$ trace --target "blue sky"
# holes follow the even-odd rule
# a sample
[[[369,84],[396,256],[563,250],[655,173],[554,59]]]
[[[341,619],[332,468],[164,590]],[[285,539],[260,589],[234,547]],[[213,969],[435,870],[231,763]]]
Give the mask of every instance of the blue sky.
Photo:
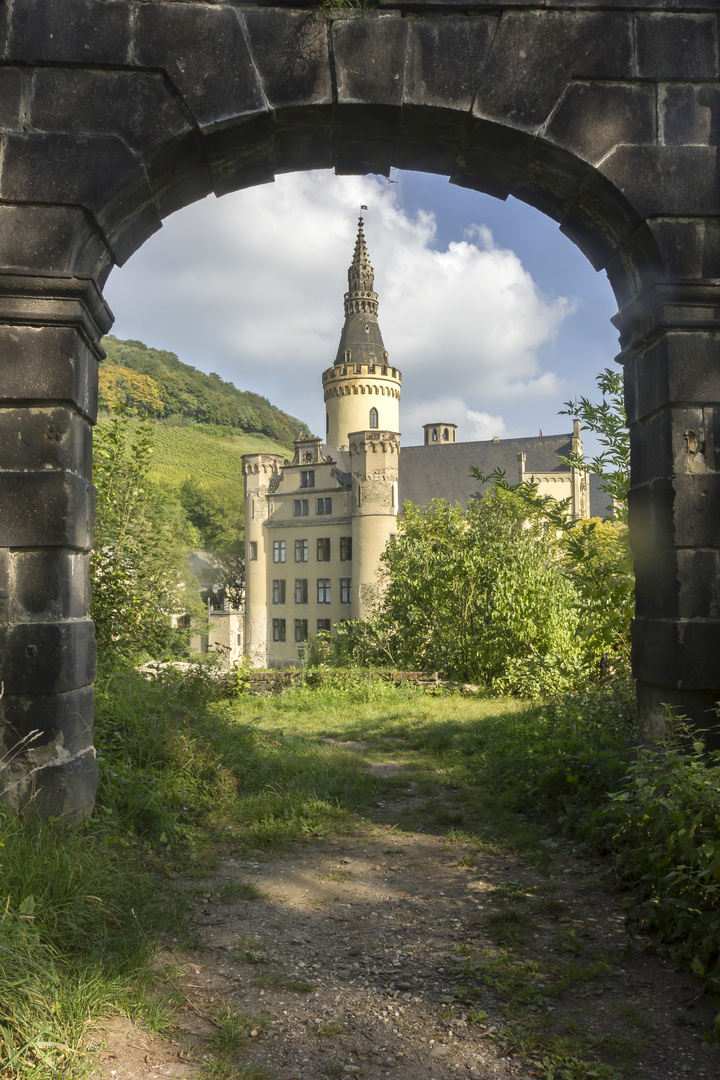
[[[566,399],[582,394],[593,397],[595,374],[612,363],[619,346],[610,318],[617,308],[609,284],[546,216],[514,199],[504,202],[449,184],[445,177],[393,171],[391,184],[381,177],[338,177],[326,172],[282,176],[273,184],[198,203],[172,215],[123,268],[113,271],[105,292],[117,319],[112,333],[176,352],[181,360],[262,394],[322,433],[324,421],[320,374],[333,360],[342,323],[342,305],[360,205],[366,202],[365,231],[380,300],[379,320],[390,358],[403,372],[401,427],[406,445],[421,441],[421,423],[439,419],[458,422],[460,439],[545,434],[569,430],[569,419],[556,415]]]

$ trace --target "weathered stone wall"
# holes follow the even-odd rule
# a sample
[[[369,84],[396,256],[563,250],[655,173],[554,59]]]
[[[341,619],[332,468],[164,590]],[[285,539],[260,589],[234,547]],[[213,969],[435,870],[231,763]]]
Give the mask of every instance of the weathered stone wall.
[[[80,816],[91,807],[95,773],[91,742],[93,657],[86,568],[93,513],[88,432],[94,420],[99,337],[112,323],[100,291],[113,266],[125,262],[169,213],[213,191],[217,196],[288,170],[333,167],[340,173],[389,172],[391,166],[440,172],[456,183],[504,198],[511,194],[552,216],[615,288],[633,448],[631,526],[639,565],[634,655],[642,718],[651,729],[667,701],[703,723],[720,692],[720,422],[720,200],[717,173],[720,92],[718,3],[671,0],[416,0],[381,4],[367,16],[324,20],[309,4],[134,0],[15,0],[0,7],[0,669],[4,754],[14,755],[5,797],[22,806],[34,795],[38,810]],[[24,735],[38,729],[33,749],[22,749]]]

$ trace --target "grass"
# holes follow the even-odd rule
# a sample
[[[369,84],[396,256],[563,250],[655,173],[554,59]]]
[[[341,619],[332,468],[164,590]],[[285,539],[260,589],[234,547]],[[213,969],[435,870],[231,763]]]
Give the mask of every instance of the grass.
[[[97,811],[80,830],[0,816],[0,1052],[4,1080],[48,1080],[72,1068],[78,1077],[89,1064],[82,1040],[93,1017],[121,1012],[155,1029],[168,1025],[171,984],[152,969],[152,956],[171,936],[182,939],[184,898],[172,889],[171,875],[209,877],[217,849],[255,856],[327,837],[373,833],[378,803],[398,797],[423,796],[400,811],[386,856],[402,857],[402,835],[420,827],[463,847],[457,863],[470,869],[478,852],[519,853],[542,872],[549,867],[546,825],[526,815],[530,805],[550,823],[586,822],[626,774],[627,718],[609,702],[566,711],[524,707],[522,702],[454,695],[430,696],[407,684],[394,685],[349,672],[269,698],[222,699],[201,670],[188,677],[170,673],[151,684],[130,673],[105,675],[98,685],[96,734],[101,776]],[[632,1068],[637,1018],[622,1015],[615,1042],[594,1040],[547,1010],[574,995],[601,993],[614,971],[611,961],[589,949],[571,909],[547,888],[505,881],[492,890],[480,922],[494,944],[482,951],[466,945],[447,963],[455,981],[446,1004],[483,1024],[488,992],[501,1003],[505,1025],[493,1037],[510,1042],[537,1063],[538,1075],[603,1080]],[[230,1012],[223,1016],[205,1075],[216,1080],[262,1076],[231,1057],[245,1046],[251,1020]],[[554,941],[540,962],[524,954],[524,943],[542,919],[555,920]],[[252,882],[219,885],[201,895],[222,903],[260,898]],[[254,980],[306,994],[314,985],[277,974]],[[256,942],[240,940],[238,960],[260,966],[265,959]],[[404,770],[393,776],[374,776],[367,767],[389,756]],[[326,740],[363,742],[362,749],[349,750]],[[350,870],[329,871],[345,881]]]

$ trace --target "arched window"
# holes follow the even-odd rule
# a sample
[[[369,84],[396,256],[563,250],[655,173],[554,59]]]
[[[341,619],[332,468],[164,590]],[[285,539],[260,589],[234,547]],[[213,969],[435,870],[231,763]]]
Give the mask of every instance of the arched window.
[[[449,433],[448,428],[444,428],[443,435],[443,441],[449,441]]]
[[[432,442],[437,441],[437,429],[433,429],[432,434]]]
[[[371,429],[378,429],[378,411],[375,407],[371,408],[369,416],[370,426]]]

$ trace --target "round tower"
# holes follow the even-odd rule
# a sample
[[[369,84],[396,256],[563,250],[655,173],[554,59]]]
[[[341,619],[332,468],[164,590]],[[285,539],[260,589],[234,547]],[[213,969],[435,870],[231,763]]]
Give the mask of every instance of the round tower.
[[[367,430],[398,432],[401,373],[389,364],[377,318],[378,296],[373,290],[374,271],[369,262],[361,217],[359,221],[353,260],[348,272],[348,290],[344,298],[345,320],[335,361],[322,375],[326,413],[326,445],[347,449],[350,433]]]
[[[379,593],[378,574],[380,559],[391,536],[397,532],[399,456],[400,450],[400,437],[397,432],[364,430],[350,434],[349,447],[351,461],[353,492],[352,527],[353,578],[352,618],[366,619]]]
[[[243,455],[242,463],[245,491],[245,532],[246,554],[245,603],[245,653],[256,667],[266,667],[268,660],[267,556],[265,548],[265,532],[263,525],[268,516],[268,496],[280,474],[283,460],[280,456],[268,454]]]

